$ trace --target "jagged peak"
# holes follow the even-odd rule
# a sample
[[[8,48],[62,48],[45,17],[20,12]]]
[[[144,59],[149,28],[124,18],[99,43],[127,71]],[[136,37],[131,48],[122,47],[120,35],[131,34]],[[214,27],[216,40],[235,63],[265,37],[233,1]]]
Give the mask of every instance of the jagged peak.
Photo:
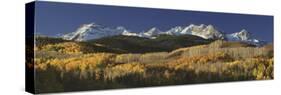
[[[151,28],[146,32],[160,32],[160,28],[159,30],[157,27],[153,27]]]
[[[208,29],[214,29],[216,28],[212,25],[210,24],[205,27]]]
[[[205,24],[201,24],[197,27],[203,28],[207,26]]]
[[[251,34],[245,29],[243,29],[239,32],[237,33],[242,34],[246,34],[244,35],[249,34]]]
[[[205,39],[223,39],[231,41],[242,41],[259,43],[259,40],[253,38],[249,32],[245,29],[242,29],[241,31],[234,33],[230,34],[226,34],[217,29],[214,25],[208,24],[190,24],[187,26],[176,26],[166,31],[162,31],[156,27],[152,27],[150,28],[146,31],[138,32],[134,32],[128,31],[125,27],[121,26],[111,28],[111,27],[102,26],[102,25],[95,23],[90,23],[88,24],[84,24],[80,27],[76,31],[62,36],[64,38],[70,40],[75,40],[82,41],[90,39],[97,39],[102,37],[118,35],[135,36],[141,37],[152,38],[158,35],[164,34],[173,35],[184,35],[186,34],[193,35],[201,37]]]
[[[197,26],[195,24],[191,24],[187,27],[192,27]]]
[[[95,27],[102,26],[93,22],[88,24],[84,24],[80,27]]]
[[[239,36],[240,34],[241,38],[245,38],[242,40],[246,40],[250,38],[251,36],[250,32],[249,32],[245,29],[243,29],[239,32],[238,33]]]

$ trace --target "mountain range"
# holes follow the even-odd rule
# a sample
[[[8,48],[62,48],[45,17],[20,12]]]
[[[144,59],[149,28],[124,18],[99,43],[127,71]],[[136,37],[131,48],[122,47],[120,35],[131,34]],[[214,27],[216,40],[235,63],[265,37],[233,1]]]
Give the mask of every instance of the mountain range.
[[[156,27],[152,27],[152,28],[146,31],[138,32],[131,31],[127,29],[124,27],[120,26],[113,28],[93,23],[89,23],[91,24],[85,24],[80,27],[74,32],[69,33],[61,36],[63,39],[68,40],[81,41],[85,41],[103,38],[104,37],[108,37],[120,35],[127,36],[131,36],[144,38],[155,39],[160,35],[170,35],[174,36],[187,35],[191,35],[200,37],[204,39],[219,40],[231,41],[238,42],[243,42],[254,45],[259,46],[266,44],[266,42],[264,41],[259,40],[252,36],[252,34],[245,29],[242,29],[241,31],[229,34],[227,34],[219,30],[215,27],[213,25],[209,25],[201,24],[199,25],[191,24],[187,26],[177,26],[165,31],[162,31]]]

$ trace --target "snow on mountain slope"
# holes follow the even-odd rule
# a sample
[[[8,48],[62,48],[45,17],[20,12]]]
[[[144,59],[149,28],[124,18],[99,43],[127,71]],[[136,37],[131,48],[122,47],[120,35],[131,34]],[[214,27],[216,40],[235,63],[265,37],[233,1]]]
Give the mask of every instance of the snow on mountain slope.
[[[229,41],[239,41],[248,43],[259,46],[264,44],[266,43],[265,41],[261,41],[254,38],[251,33],[250,34],[247,30],[243,29],[239,32],[238,32],[230,34],[225,35],[226,40]]]
[[[148,30],[149,31],[139,33],[140,37],[151,38],[152,39],[157,38],[154,36],[160,35],[158,34],[162,33],[162,31],[155,27],[152,28]]]
[[[179,26],[175,26],[177,27],[172,28],[169,30],[161,34],[175,35],[179,35],[183,33],[180,33],[183,31],[183,27]]]
[[[123,31],[121,35],[130,36],[139,36],[139,37],[141,36],[137,33],[130,32],[126,30],[124,32]]]
[[[251,35],[249,32],[244,29],[239,32],[234,33],[230,34],[227,34],[226,36],[227,40],[234,41],[245,41],[249,39],[250,39]]]
[[[93,23],[89,23],[91,24],[86,24],[81,26],[81,27],[77,29],[77,31],[64,35],[61,37],[67,40],[84,41],[94,39],[96,39],[109,36],[119,35],[123,33],[124,32],[129,32],[123,27],[111,28],[106,27]]]
[[[190,25],[185,27],[177,26],[173,28],[172,28],[165,33],[163,34],[177,35],[181,35],[188,34],[197,36],[201,37],[205,39],[221,39],[223,38],[223,34],[216,29],[215,30],[214,26],[210,25],[203,25],[205,24],[197,25],[192,24]]]
[[[198,26],[194,25],[192,25],[188,27],[192,29],[188,29],[191,30],[191,33],[189,34],[199,36],[205,39],[222,39],[223,35],[223,34],[216,29],[215,30],[214,26],[210,25],[206,25],[202,24]]]
[[[162,34],[171,35],[187,35],[185,34],[193,35],[201,37],[205,39],[220,39],[230,41],[237,41],[246,42],[251,44],[258,45],[262,43],[266,43],[264,41],[260,41],[254,38],[249,32],[244,29],[239,32],[234,33],[230,34],[225,34],[217,29],[212,25],[206,25],[202,24],[198,25],[191,24],[187,26],[176,26],[166,31],[162,31],[156,27],[154,27],[146,31],[140,32],[132,32],[121,26],[115,28],[111,28],[100,25],[93,23],[89,23],[91,24],[85,24],[83,25],[74,32],[63,35],[62,38],[67,40],[84,41],[90,40],[93,39],[98,39],[104,37],[119,35],[143,37],[153,39]]]

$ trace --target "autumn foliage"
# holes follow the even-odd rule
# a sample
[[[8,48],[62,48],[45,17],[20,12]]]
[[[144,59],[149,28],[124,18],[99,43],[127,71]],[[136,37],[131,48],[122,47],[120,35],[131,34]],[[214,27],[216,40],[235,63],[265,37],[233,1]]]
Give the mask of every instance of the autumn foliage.
[[[269,47],[262,47],[240,46],[235,43],[235,47],[231,47],[232,43],[228,43],[223,41],[216,41],[210,44],[178,49],[170,52],[137,53],[131,53],[121,54],[100,52],[94,53],[85,52],[85,48],[77,43],[69,42],[51,44],[43,46],[36,50],[38,54],[34,60],[35,62],[36,78],[36,87],[40,88],[37,92],[76,91],[74,90],[96,89],[123,88],[129,87],[152,86],[166,85],[213,82],[235,81],[248,80],[257,80],[272,79],[274,78],[273,71],[273,49]],[[42,54],[43,51],[44,57]]]

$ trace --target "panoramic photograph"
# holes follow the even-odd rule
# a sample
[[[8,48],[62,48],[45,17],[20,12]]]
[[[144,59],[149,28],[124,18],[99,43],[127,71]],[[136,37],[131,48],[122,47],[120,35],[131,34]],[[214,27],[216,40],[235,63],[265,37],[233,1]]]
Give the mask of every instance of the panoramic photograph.
[[[36,93],[44,93],[74,91],[96,90],[147,87],[194,84],[259,80],[270,80],[274,79],[274,74],[273,70],[274,66],[273,33],[273,16],[261,15],[241,14],[206,12],[194,11],[146,8],[128,7],[84,4],[64,3],[37,1],[34,6],[35,10],[34,24],[34,46],[27,47],[34,52],[34,57],[33,62],[27,62],[28,70],[34,70],[34,86]]]

